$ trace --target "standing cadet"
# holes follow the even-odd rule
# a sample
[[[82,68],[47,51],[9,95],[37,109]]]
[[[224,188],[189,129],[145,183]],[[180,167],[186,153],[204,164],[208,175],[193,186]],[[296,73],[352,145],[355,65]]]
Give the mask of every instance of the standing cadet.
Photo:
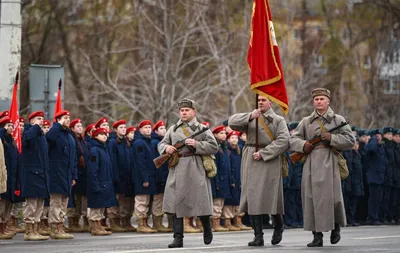
[[[200,217],[203,228],[203,240],[205,244],[211,244],[213,236],[211,229],[210,217],[212,213],[212,199],[211,184],[209,179],[205,170],[211,171],[212,165],[211,155],[215,154],[218,150],[218,145],[211,131],[207,130],[194,138],[188,138],[195,133],[202,130],[206,127],[199,123],[196,118],[195,104],[193,100],[188,99],[184,99],[178,103],[180,119],[177,123],[170,127],[158,147],[160,154],[170,154],[174,157],[170,163],[170,168],[165,190],[163,206],[163,211],[173,215],[173,223],[174,239],[172,243],[167,246],[171,248],[183,247],[183,239],[184,235],[183,224],[183,217]],[[173,145],[185,139],[185,146],[178,151]],[[207,162],[204,165],[203,160]]]
[[[248,213],[251,217],[255,236],[254,240],[248,243],[248,246],[264,246],[262,226],[262,214],[271,214],[275,220],[274,232],[271,240],[271,244],[276,245],[282,240],[283,226],[283,216],[284,212],[282,174],[282,161],[281,156],[288,148],[289,132],[284,118],[276,114],[271,107],[271,103],[266,97],[258,96],[258,108],[252,112],[235,114],[229,118],[229,125],[233,130],[242,131],[246,133],[248,140],[243,150],[242,165],[242,188],[240,204],[240,211]],[[256,150],[256,118],[258,118],[258,133],[259,151]]]
[[[95,129],[95,124],[91,124],[87,126],[84,133],[84,141],[85,141],[89,151],[90,151],[92,144],[95,141],[92,138],[92,134],[96,128]]]
[[[151,196],[157,194],[156,175],[156,168],[153,161],[154,157],[155,157],[154,152],[151,146],[151,121],[147,120],[142,120],[138,126],[139,132],[136,133],[135,140],[133,147],[134,157],[134,166],[136,174],[135,179],[135,211],[138,222],[137,232],[144,233],[152,233],[157,232],[157,229],[148,227],[148,213],[150,205]],[[153,216],[160,216],[160,213],[156,213],[157,210],[152,209]]]
[[[380,218],[380,208],[382,204],[382,199],[383,189],[387,167],[386,164],[386,158],[384,148],[382,142],[382,133],[380,129],[374,129],[376,130],[371,130],[370,134],[373,136],[366,146],[366,153],[368,157],[367,178],[367,182],[369,186],[368,212],[368,216],[367,220],[370,225],[381,225]]]
[[[69,126],[72,135],[75,141],[78,179],[76,183],[72,189],[72,195],[74,198],[75,208],[71,209],[68,209],[67,216],[68,216],[69,232],[83,232],[88,231],[87,206],[87,165],[89,152],[87,144],[83,137],[83,128],[81,120],[78,118],[73,120],[72,120]],[[81,215],[83,220],[83,226],[84,227],[80,228],[79,222]]]
[[[42,130],[44,134],[44,135],[50,130],[51,126],[51,121],[49,120],[43,120]]]
[[[219,147],[218,151],[215,155],[216,159],[217,175],[211,179],[212,190],[213,196],[213,208],[212,225],[213,231],[222,232],[231,230],[233,231],[237,231],[237,228],[231,226],[231,218],[228,214],[224,222],[226,226],[221,228],[220,221],[221,217],[225,199],[229,199],[232,198],[231,192],[231,188],[235,188],[235,183],[233,180],[231,173],[230,157],[228,151],[226,140],[226,130],[225,126],[221,125],[214,128],[212,132],[218,143]]]
[[[105,208],[115,206],[118,204],[115,196],[113,184],[113,173],[110,159],[105,145],[107,138],[108,130],[104,128],[98,128],[93,133],[93,144],[89,154],[87,170],[88,177],[87,186],[87,192],[89,212],[88,211],[89,229],[92,235],[96,236],[99,235],[109,235],[112,233],[105,230],[101,224]]]
[[[386,172],[383,192],[383,196],[381,208],[382,210],[380,218],[382,223],[386,225],[394,225],[395,223],[393,215],[393,208],[394,210],[393,202],[394,202],[393,198],[394,182],[395,158],[393,136],[393,127],[385,127],[382,129],[383,135],[383,139],[382,141],[385,153],[387,168]]]
[[[394,136],[393,138],[395,149],[394,147],[395,153],[395,161],[394,180],[395,178],[394,187],[394,207],[395,205],[394,214],[395,220],[397,225],[400,225],[400,129],[396,129],[394,132]]]
[[[168,175],[168,161],[161,166],[161,167],[157,169],[156,173],[156,177],[157,189],[158,194],[154,196],[154,200],[153,202],[152,209],[157,209],[156,212],[162,215],[157,216],[153,216],[153,220],[154,228],[159,232],[172,232],[172,216],[168,214],[168,226],[167,228],[163,226],[162,221],[163,219],[162,204],[164,195],[165,187]],[[164,121],[161,120],[153,125],[152,130],[151,144],[154,152],[155,158],[160,155],[158,151],[158,145],[164,137],[166,133],[166,125]]]
[[[352,133],[351,128],[347,125],[339,129],[332,134],[327,131],[341,124],[345,119],[341,116],[334,113],[330,106],[330,91],[324,88],[317,88],[312,91],[313,103],[315,110],[310,116],[303,118],[294,132],[290,139],[291,150],[297,152],[306,153],[307,157],[303,167],[302,184],[302,197],[304,216],[304,229],[307,231],[313,231],[314,240],[306,246],[311,247],[323,247],[322,233],[331,230],[331,244],[335,244],[339,242],[340,238],[340,226],[346,226],[346,219],[341,184],[339,159],[339,155],[335,154],[339,150],[344,150],[351,149],[355,144],[355,138]],[[323,141],[315,146],[308,141],[317,135],[321,135]]]
[[[37,231],[44,205],[44,200],[50,198],[50,179],[49,168],[48,147],[46,139],[41,128],[43,122],[44,112],[40,111],[36,111],[29,115],[28,119],[31,124],[26,125],[22,137],[22,152],[20,156],[21,176],[21,197],[24,197],[26,201],[23,212],[25,225],[25,231],[24,240],[46,240],[50,238],[47,236],[41,236]]]
[[[369,187],[368,189],[367,173],[368,157],[366,151],[366,146],[368,142],[368,137],[367,139],[368,134],[366,130],[359,130],[358,132],[359,142],[359,146],[358,151],[361,157],[361,164],[363,176],[363,185],[364,193],[363,195],[359,197],[359,199],[356,212],[356,222],[358,222],[363,225],[367,224],[368,209]]]
[[[232,226],[227,225],[227,220],[233,218],[233,226],[241,230],[252,230],[252,228],[245,226],[242,222],[242,217],[244,216],[244,212],[239,211],[240,204],[241,186],[241,170],[242,150],[238,144],[240,132],[236,131],[231,131],[227,136],[228,144],[229,142],[228,149],[229,153],[231,170],[231,174],[235,183],[235,187],[231,187],[231,193],[232,197],[224,201],[224,207],[222,213],[225,219],[225,227],[227,227],[234,232]],[[232,224],[231,221],[228,221],[229,224]]]
[[[54,239],[73,239],[74,236],[65,232],[63,226],[64,220],[67,210],[68,201],[72,188],[76,184],[77,178],[77,171],[76,148],[75,142],[68,129],[70,122],[70,112],[63,110],[55,114],[56,121],[46,135],[46,138],[49,144],[49,156],[50,178],[51,187],[50,188],[50,196],[49,221],[51,229],[50,236]]]

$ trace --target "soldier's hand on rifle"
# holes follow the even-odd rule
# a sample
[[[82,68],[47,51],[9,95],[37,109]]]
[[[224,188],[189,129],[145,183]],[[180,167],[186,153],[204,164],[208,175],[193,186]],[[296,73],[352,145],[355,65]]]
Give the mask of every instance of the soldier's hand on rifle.
[[[260,109],[255,109],[251,114],[250,119],[254,119],[259,117],[262,113]]]
[[[254,152],[253,155],[253,159],[258,161],[259,160],[261,159],[261,156],[259,152]]]
[[[168,145],[166,149],[166,153],[170,154],[171,155],[177,151],[177,149],[172,145]]]
[[[149,182],[144,182],[143,185],[143,187],[147,188],[149,186]]]
[[[193,139],[187,139],[186,138],[185,143],[187,146],[193,146],[191,147],[196,148],[196,145],[197,141]]]
[[[303,147],[303,150],[305,154],[307,154],[311,153],[313,149],[313,145],[311,143],[307,142],[306,142]]]
[[[332,135],[332,134],[328,132],[325,132],[321,134],[321,139],[324,140],[331,141]]]

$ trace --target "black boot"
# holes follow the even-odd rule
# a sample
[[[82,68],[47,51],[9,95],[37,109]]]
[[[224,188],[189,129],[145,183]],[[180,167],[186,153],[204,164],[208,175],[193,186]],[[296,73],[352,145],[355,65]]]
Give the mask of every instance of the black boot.
[[[310,243],[306,245],[309,247],[322,247],[323,245],[323,233],[321,232],[317,232],[313,231],[312,234],[313,232],[314,237],[313,241]]]
[[[341,237],[340,232],[340,228],[339,224],[335,223],[335,229],[331,231],[331,235],[330,238],[331,244],[336,244],[340,241]]]
[[[250,243],[249,241],[248,246],[264,246],[263,234],[262,227],[262,216],[260,215],[252,215],[251,218],[254,231],[255,238]]]
[[[183,233],[184,229],[183,222],[183,218],[177,218],[175,214],[173,216],[173,226],[174,236],[173,234],[174,239],[172,243],[168,245],[168,248],[178,248],[183,247]]]
[[[284,230],[283,223],[283,219],[282,215],[278,214],[276,215],[272,215],[274,219],[275,223],[273,235],[271,240],[271,244],[274,245],[278,244],[280,243],[282,239],[282,235]]]
[[[213,238],[212,229],[211,225],[210,216],[200,216],[200,221],[202,222],[203,232],[203,238],[204,244],[208,245],[209,244],[212,242]]]

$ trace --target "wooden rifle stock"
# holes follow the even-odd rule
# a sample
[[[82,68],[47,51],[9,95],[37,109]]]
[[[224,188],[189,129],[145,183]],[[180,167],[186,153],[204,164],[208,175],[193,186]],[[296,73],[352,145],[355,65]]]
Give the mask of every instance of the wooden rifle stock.
[[[169,154],[163,154],[153,160],[154,163],[157,169],[159,168],[166,162],[170,159],[171,155]]]
[[[292,163],[296,163],[302,159],[306,154],[298,152],[293,152],[290,156]],[[322,141],[321,136],[322,135],[319,135],[308,141],[310,143],[314,146],[316,144]],[[339,129],[348,124],[348,122],[342,122],[341,124],[335,127],[328,131],[330,133],[331,133]]]

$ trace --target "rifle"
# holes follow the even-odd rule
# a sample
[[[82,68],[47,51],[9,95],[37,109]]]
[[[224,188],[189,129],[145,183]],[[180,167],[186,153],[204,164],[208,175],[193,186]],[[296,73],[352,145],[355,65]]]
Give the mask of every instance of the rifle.
[[[173,145],[177,150],[178,151],[184,147],[185,145],[185,140],[194,138],[195,137],[209,130],[210,129],[206,127],[190,136],[180,141],[179,141]],[[172,154],[165,153],[154,159],[153,161],[157,169],[158,168],[159,168],[166,162],[171,158]]]
[[[291,162],[296,163],[302,159],[306,154],[297,152],[295,152],[290,155]],[[314,146],[320,142],[322,141],[321,136],[322,135],[319,135],[315,137],[308,141],[310,143]],[[327,131],[327,132],[332,133],[337,130],[341,128],[346,125],[348,125],[348,122],[342,122],[341,124]]]

